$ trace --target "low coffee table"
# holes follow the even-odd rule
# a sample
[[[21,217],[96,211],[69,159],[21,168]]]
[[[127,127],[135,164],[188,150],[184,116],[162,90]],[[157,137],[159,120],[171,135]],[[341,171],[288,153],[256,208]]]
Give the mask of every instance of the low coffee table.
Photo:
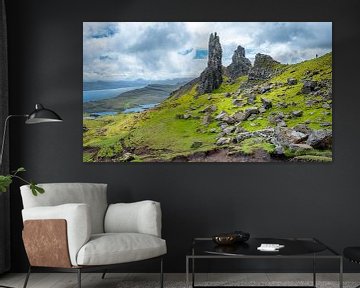
[[[191,265],[192,283],[191,287],[205,287],[201,286],[195,285],[195,260],[206,259],[247,259],[260,259],[264,260],[269,259],[312,259],[313,273],[313,286],[293,286],[296,287],[316,287],[316,260],[325,259],[334,259],[339,261],[339,287],[343,288],[343,260],[342,256],[332,249],[315,238],[289,238],[285,239],[265,238],[251,238],[244,243],[226,246],[220,246],[215,244],[211,238],[195,238],[192,245],[191,254],[186,256],[186,287],[189,287],[189,275],[190,267]],[[263,243],[267,243],[280,244],[286,246],[277,252],[263,252],[256,249]],[[247,287],[245,286],[234,286],[237,287]]]

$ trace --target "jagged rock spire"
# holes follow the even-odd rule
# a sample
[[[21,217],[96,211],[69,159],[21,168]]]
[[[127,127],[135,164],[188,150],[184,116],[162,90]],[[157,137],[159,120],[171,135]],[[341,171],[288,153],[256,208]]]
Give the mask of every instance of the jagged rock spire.
[[[209,93],[220,86],[223,80],[222,63],[222,50],[219,37],[216,32],[210,34],[209,40],[208,53],[208,65],[206,69],[201,73],[199,81],[198,92],[200,94]]]
[[[241,76],[246,75],[247,75],[251,67],[252,67],[251,62],[249,59],[245,57],[245,48],[239,45],[235,51],[232,57],[232,62],[226,69],[227,74],[230,78],[234,79]]]
[[[259,53],[257,54],[256,54],[253,68],[249,70],[249,80],[265,80],[271,78],[274,74],[276,69],[276,65],[281,63],[272,58],[271,56]]]

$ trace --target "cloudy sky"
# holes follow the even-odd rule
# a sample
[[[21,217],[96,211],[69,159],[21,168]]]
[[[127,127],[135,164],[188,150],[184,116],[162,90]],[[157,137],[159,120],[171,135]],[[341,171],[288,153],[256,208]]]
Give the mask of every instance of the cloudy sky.
[[[270,54],[274,59],[284,63],[296,63],[308,59],[314,58],[316,54],[322,55],[332,50],[332,22],[326,22],[83,22],[83,81],[94,81],[133,80],[138,79],[155,80],[170,79],[184,77],[197,77],[206,66],[208,41],[210,33],[215,32],[219,35],[223,51],[223,65],[226,66],[230,64],[233,52],[239,44],[245,48],[247,57],[253,62],[256,53]]]

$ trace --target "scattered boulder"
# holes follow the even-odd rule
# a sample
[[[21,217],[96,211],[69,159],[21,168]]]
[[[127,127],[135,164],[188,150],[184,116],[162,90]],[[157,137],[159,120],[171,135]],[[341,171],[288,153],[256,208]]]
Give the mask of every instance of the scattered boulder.
[[[243,101],[240,99],[234,99],[232,103],[234,103],[232,104],[238,107],[244,106],[242,105],[244,104]]]
[[[135,159],[133,154],[128,152],[127,152],[125,153],[124,153],[120,159],[120,161],[125,162],[129,162]]]
[[[184,114],[182,118],[183,119],[185,119],[186,120],[191,118],[191,115],[189,114]]]
[[[248,100],[247,98],[247,103],[251,105],[252,103],[253,105],[256,99],[256,95],[254,94],[250,94],[248,95],[247,96]]]
[[[226,127],[224,130],[223,128],[223,132],[227,135],[232,134],[230,133],[234,132],[235,128],[234,126],[230,126]]]
[[[210,105],[204,108],[204,109],[199,112],[203,113],[211,113],[216,111],[217,110],[217,106],[215,105]]]
[[[247,119],[248,121],[252,121],[256,119],[257,119],[257,115],[255,114],[251,114]],[[250,125],[254,126],[251,124],[250,124]]]
[[[197,90],[199,94],[210,93],[219,87],[223,81],[222,57],[222,50],[220,42],[219,37],[216,32],[210,34],[208,49],[208,64],[204,71],[201,74],[199,78],[199,84]]]
[[[276,155],[280,156],[284,154],[284,152],[285,152],[283,147],[280,145],[275,145],[275,148],[273,154]]]
[[[280,102],[276,105],[280,108],[287,108],[288,106],[289,105],[285,102]]]
[[[251,108],[247,108],[245,111],[244,119],[242,120],[244,120],[248,119],[251,115],[255,114],[259,114],[260,113],[258,108],[256,107],[249,107]]]
[[[317,103],[317,101],[313,99],[309,99],[311,100],[307,100],[305,103],[306,107],[311,107]]]
[[[231,142],[231,138],[227,137],[222,137],[218,139],[216,143],[216,145],[220,146],[223,145],[230,144]]]
[[[264,109],[270,109],[272,106],[272,102],[270,100],[263,98],[261,98],[261,99],[263,106]]]
[[[332,125],[332,123],[330,122],[324,122],[320,124],[320,126],[325,127],[333,126]]]
[[[244,120],[245,118],[245,113],[244,113],[240,111],[239,111],[235,113],[231,116],[237,121],[235,122],[240,122]]]
[[[283,113],[281,112],[277,113],[271,113],[273,114],[269,115],[268,120],[271,124],[276,124],[283,121],[284,117],[285,117]]]
[[[239,126],[237,126],[234,132],[235,134],[244,133],[242,132],[247,132],[243,127]]]
[[[212,116],[210,115],[205,115],[202,119],[202,124],[205,125],[209,125],[212,120]]]
[[[301,90],[301,93],[306,94],[308,94],[316,90],[317,82],[318,81],[309,80],[305,80],[303,86]]]
[[[306,142],[306,144],[318,149],[327,149],[332,147],[332,131],[330,130],[314,130],[309,136]]]
[[[292,116],[297,117],[301,117],[303,115],[303,111],[299,110],[295,110],[297,111],[292,111],[291,114]]]
[[[230,124],[230,125],[235,123],[236,121],[233,117],[229,116],[226,116],[222,118],[222,121],[228,124]]]
[[[237,143],[239,143],[246,139],[251,138],[253,137],[253,133],[249,132],[242,132],[244,133],[239,133],[235,136],[237,137],[235,138]]]
[[[222,130],[229,126],[227,123],[220,123],[220,125],[219,125]]]
[[[304,74],[304,76],[309,77],[311,77],[320,73],[320,71],[318,70],[306,70]]]
[[[265,87],[261,87],[259,92],[262,94],[263,94],[270,91],[271,89],[271,87],[269,86],[263,86]]]
[[[331,109],[331,105],[328,103],[324,103],[322,106],[322,108],[327,109]]]
[[[312,128],[311,130],[306,124],[299,124],[293,127],[294,130],[305,134],[308,135],[312,132]]]
[[[277,122],[277,127],[287,127],[287,125],[285,121],[284,120],[280,120],[282,121]]]
[[[302,152],[314,150],[315,149],[311,146],[307,144],[290,144],[289,147],[291,150],[299,152]]]
[[[215,120],[223,120],[224,116],[225,117],[229,115],[224,111],[221,111],[215,118]]]
[[[262,107],[259,108],[259,113],[263,113],[266,112],[266,109]]]
[[[230,92],[226,92],[225,94],[224,92],[224,96],[228,98],[229,97],[231,97],[231,93]]]
[[[289,147],[290,144],[298,144],[306,140],[308,136],[308,135],[290,128],[282,127],[276,127],[275,130],[275,137],[278,142],[283,146]]]
[[[293,78],[288,78],[287,80],[287,84],[290,85],[296,85],[298,83],[297,79]]]

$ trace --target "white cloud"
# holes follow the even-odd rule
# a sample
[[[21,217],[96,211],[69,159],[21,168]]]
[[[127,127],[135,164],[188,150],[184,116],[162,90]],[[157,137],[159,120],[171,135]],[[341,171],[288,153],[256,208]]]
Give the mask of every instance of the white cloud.
[[[332,27],[331,23],[299,22],[287,22],[281,23],[267,22],[131,22],[84,22],[83,29],[83,75],[84,81],[109,80],[126,80],[142,78],[151,80],[166,79],[182,77],[197,77],[206,66],[206,60],[193,59],[197,49],[207,49],[209,33],[218,32],[223,50],[223,62],[225,66],[230,64],[233,52],[238,45],[245,47],[248,59],[253,60],[256,53],[262,53],[269,54],[275,59],[284,63],[293,63],[302,61],[331,51],[331,31]]]

